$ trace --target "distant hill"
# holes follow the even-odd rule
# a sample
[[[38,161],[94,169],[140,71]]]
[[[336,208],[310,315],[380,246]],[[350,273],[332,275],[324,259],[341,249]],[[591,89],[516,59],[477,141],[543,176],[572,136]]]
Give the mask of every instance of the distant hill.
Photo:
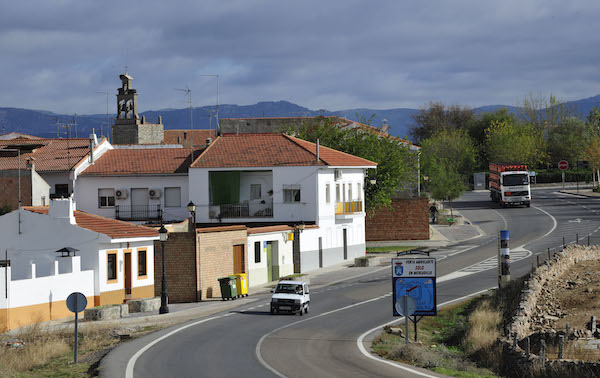
[[[357,120],[357,115],[362,118],[368,119],[373,115],[372,125],[380,126],[385,119],[390,126],[390,131],[393,135],[401,137],[407,136],[412,125],[412,116],[417,113],[419,109],[402,108],[377,110],[363,108],[331,111],[324,109],[312,110],[287,101],[276,101],[272,102],[262,102],[252,105],[220,105],[219,110],[219,118],[293,117],[311,117],[321,115],[333,115],[342,117],[352,120]],[[107,125],[106,114],[79,115],[75,116],[54,113],[45,111],[0,107],[0,134],[10,132],[18,132],[45,137],[66,137],[66,128],[57,127],[57,121],[61,123],[69,122],[76,120],[77,126],[71,128],[71,136],[86,137],[94,130],[97,134],[109,135],[110,129]],[[166,129],[186,129],[190,127],[190,114],[189,109],[164,109],[147,111],[139,114],[145,116],[148,122],[155,122],[160,114]],[[199,129],[215,128],[214,106],[204,106],[193,109],[192,115],[194,128]],[[600,95],[567,103],[575,108],[582,118],[586,117],[594,106],[600,106]],[[511,106],[499,105],[490,105],[473,109],[476,113],[489,112],[505,106],[513,113],[518,113],[520,108]],[[112,124],[115,114],[110,114],[108,122]]]

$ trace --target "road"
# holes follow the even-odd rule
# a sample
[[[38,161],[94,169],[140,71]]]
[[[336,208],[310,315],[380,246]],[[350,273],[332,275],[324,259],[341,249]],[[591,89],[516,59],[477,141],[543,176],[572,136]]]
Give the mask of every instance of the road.
[[[392,315],[391,276],[389,267],[367,269],[368,274],[330,286],[312,285],[310,313],[302,317],[293,315],[270,316],[267,296],[257,297],[256,301],[206,319],[199,319],[188,324],[167,329],[126,344],[112,352],[120,354],[119,372],[125,373],[124,362],[128,363],[130,376],[139,377],[226,377],[240,375],[258,377],[284,376],[291,377],[317,376],[321,377],[438,376],[435,373],[394,363],[384,363],[365,352],[377,332],[368,332],[396,319]],[[563,194],[551,190],[535,190],[532,208],[501,208],[490,202],[488,193],[468,193],[452,205],[485,232],[483,236],[434,251],[432,255],[438,259],[437,304],[450,302],[495,286],[497,282],[497,230],[506,229],[510,230],[511,272],[513,277],[528,273],[537,254],[544,255],[561,250],[564,238],[566,243],[574,243],[577,233],[581,242],[586,242],[589,234],[592,241],[600,242],[600,200]]]

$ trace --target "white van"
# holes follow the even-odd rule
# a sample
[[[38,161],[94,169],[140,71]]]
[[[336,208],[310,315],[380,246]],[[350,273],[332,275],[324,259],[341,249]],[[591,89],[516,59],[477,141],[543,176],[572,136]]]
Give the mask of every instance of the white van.
[[[285,280],[278,283],[273,293],[270,306],[271,315],[280,312],[285,312],[298,313],[302,315],[309,312],[310,295],[309,294],[309,287],[307,283],[302,281],[289,281]]]

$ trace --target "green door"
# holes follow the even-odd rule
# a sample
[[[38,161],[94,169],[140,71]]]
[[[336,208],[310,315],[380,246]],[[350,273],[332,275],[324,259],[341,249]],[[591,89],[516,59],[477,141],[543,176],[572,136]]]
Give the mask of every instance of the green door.
[[[270,243],[266,243],[266,247],[267,265],[268,282],[274,281],[273,280],[273,276],[272,271],[273,273],[272,253],[272,244]]]

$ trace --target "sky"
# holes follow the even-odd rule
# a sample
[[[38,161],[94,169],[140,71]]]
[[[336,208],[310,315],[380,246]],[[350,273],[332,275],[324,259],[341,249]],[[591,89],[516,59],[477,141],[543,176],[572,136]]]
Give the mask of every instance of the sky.
[[[220,104],[250,105],[262,101],[286,100],[313,110],[419,108],[432,101],[476,107],[486,105],[518,105],[527,94],[544,95],[552,93],[566,102],[600,94],[600,1],[512,0],[344,1],[234,0],[155,1],[32,0],[3,2],[0,20],[0,106],[45,110],[63,114],[106,113],[107,103],[112,114],[115,110],[119,75],[126,71],[134,78],[133,87],[139,91],[139,111],[187,107],[185,92],[176,89],[191,88],[193,106],[214,105],[217,100],[217,80]]]

